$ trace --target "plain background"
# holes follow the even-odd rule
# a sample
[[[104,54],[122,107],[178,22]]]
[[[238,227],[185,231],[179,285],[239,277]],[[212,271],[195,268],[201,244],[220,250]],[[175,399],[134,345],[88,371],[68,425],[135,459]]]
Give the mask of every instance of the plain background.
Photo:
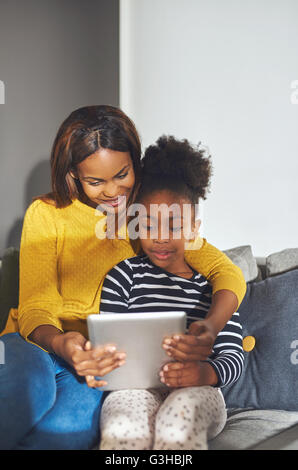
[[[297,185],[298,163],[298,104],[291,103],[291,83],[298,79],[298,1],[292,0],[119,0],[60,0],[0,0],[0,79],[5,83],[5,104],[0,104],[0,258],[6,246],[18,246],[24,213],[33,197],[50,189],[49,155],[59,125],[72,110],[87,104],[105,104],[120,105],[135,122],[141,135],[144,148],[165,133],[187,138],[195,144],[200,141],[210,149],[214,168],[210,193],[203,205],[203,236],[220,249],[250,244],[256,256],[263,256],[286,248],[298,246]]]
[[[241,245],[251,245],[255,256],[262,256],[298,245],[298,104],[292,104],[292,82],[298,79],[298,1],[293,0],[121,0],[120,5],[120,78],[120,105],[136,122],[145,147],[154,142],[162,134],[172,134],[180,138],[187,138],[194,144],[200,142],[209,148],[214,168],[210,193],[203,205],[203,234],[210,242],[222,250]]]
[[[24,214],[33,197],[50,190],[50,173],[49,160],[52,144],[59,126],[66,117],[76,108],[90,104],[108,104],[119,106],[119,5],[117,0],[0,0],[0,79],[5,83],[5,104],[0,104],[0,257],[7,246],[18,246]]]

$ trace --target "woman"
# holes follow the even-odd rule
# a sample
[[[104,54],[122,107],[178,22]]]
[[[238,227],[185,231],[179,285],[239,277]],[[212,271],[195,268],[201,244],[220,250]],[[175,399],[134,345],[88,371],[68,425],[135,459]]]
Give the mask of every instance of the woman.
[[[115,238],[98,236],[98,223],[108,222],[108,213],[117,213],[119,223],[115,231],[123,229],[121,218],[125,213],[125,209],[133,200],[141,178],[141,148],[139,136],[132,121],[119,109],[108,106],[89,106],[74,111],[62,124],[55,139],[51,156],[52,180],[52,192],[36,199],[27,210],[24,221],[20,252],[20,293],[18,310],[12,310],[2,338],[5,348],[6,363],[0,367],[0,441],[3,449],[89,449],[99,440],[99,416],[103,395],[100,390],[101,382],[94,380],[93,376],[103,376],[123,363],[124,358],[112,344],[93,349],[87,339],[86,318],[89,314],[98,312],[102,282],[106,274],[115,264],[138,253],[138,243],[132,244],[126,234]],[[235,312],[245,293],[246,285],[241,272],[219,251],[200,238],[197,242],[199,249],[186,252],[186,261],[210,281],[213,287],[213,301],[207,318],[197,332],[201,339],[202,349],[207,358],[218,333]],[[105,213],[95,209],[99,204]]]

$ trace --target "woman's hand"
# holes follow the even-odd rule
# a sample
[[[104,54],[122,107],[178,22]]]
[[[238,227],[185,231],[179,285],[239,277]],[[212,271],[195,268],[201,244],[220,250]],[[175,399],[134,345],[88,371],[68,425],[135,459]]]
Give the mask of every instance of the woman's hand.
[[[216,385],[218,381],[217,376],[212,366],[207,362],[188,362],[184,363],[176,362],[172,362],[165,365],[160,372],[160,378],[161,382],[165,384],[169,387],[174,388],[198,386],[209,385]]]
[[[95,379],[96,376],[102,377],[125,363],[126,353],[117,351],[115,344],[109,344],[92,348],[89,340],[88,342],[84,336],[77,332],[69,332],[55,336],[52,342],[52,348],[54,352],[68,362],[74,369],[79,376],[84,376],[89,387],[102,387],[108,383],[105,381]]]
[[[213,329],[212,326],[208,320],[201,320],[192,323],[189,329],[189,333],[185,335],[182,334],[165,337],[162,345],[168,356],[178,361],[201,361],[205,360],[210,356],[216,337],[216,333]]]

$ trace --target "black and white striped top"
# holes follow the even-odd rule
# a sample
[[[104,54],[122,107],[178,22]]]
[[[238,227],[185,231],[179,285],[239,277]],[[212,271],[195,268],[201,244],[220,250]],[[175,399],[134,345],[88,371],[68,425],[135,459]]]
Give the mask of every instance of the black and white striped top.
[[[147,256],[138,256],[124,260],[116,265],[107,275],[103,284],[100,308],[101,313],[125,313],[182,310],[187,313],[187,328],[193,321],[205,318],[211,304],[212,296],[212,286],[202,275],[195,271],[193,277],[188,279],[172,274],[153,264]],[[213,352],[208,361],[214,368],[218,377],[217,387],[222,387],[232,383],[238,379],[242,373],[244,357],[242,346],[242,329],[239,319],[239,315],[236,311],[217,337],[213,347]]]

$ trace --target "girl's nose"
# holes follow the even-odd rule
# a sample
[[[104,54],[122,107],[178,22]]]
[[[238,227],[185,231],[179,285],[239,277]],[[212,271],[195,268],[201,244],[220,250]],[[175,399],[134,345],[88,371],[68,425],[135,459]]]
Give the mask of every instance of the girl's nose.
[[[154,242],[157,243],[168,243],[169,241],[169,228],[166,224],[161,227],[159,226],[154,233]]]

